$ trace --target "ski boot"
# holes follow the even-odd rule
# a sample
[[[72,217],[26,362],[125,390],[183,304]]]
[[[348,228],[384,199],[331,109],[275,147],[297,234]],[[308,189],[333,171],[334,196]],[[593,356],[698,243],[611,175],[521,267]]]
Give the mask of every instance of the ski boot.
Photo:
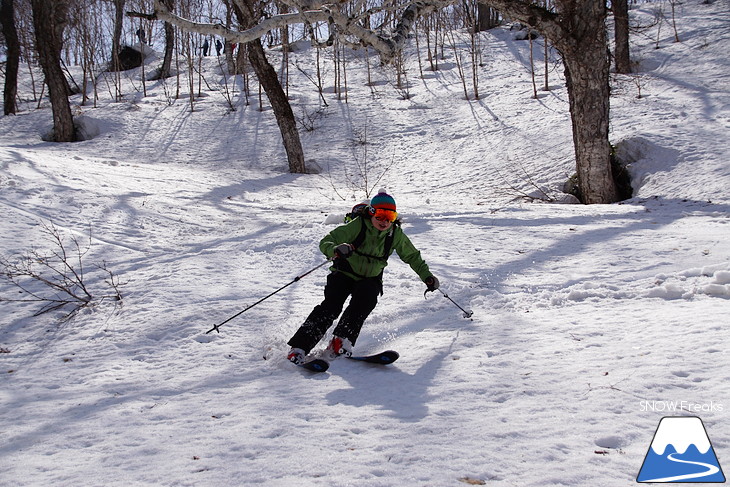
[[[332,360],[333,359],[343,356],[348,357],[352,356],[353,346],[349,339],[333,336],[326,350]]]
[[[305,361],[306,354],[302,349],[298,348],[292,348],[289,352],[287,356],[287,360],[297,365],[302,365]]]

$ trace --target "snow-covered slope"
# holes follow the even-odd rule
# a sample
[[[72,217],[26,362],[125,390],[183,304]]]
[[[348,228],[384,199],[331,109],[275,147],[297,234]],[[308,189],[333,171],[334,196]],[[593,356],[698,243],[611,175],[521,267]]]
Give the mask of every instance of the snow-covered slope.
[[[329,86],[323,111],[311,82],[293,70],[289,89],[297,115],[314,121],[314,131],[301,133],[308,164],[319,174],[289,175],[272,112],[236,95],[232,112],[216,87],[222,85],[215,60],[206,59],[207,90],[191,113],[187,99],[171,102],[164,87],[154,83],[143,98],[133,73],[125,102],[76,108],[101,135],[79,144],[49,144],[40,140],[52,117],[47,107],[0,119],[0,252],[7,258],[33,248],[50,249],[41,222],[92,245],[85,258],[91,284],[105,288],[92,263],[103,262],[121,278],[122,304],[107,299],[63,322],[60,313],[31,317],[38,305],[2,303],[0,327],[0,478],[9,485],[164,485],[443,486],[482,482],[494,486],[632,485],[662,415],[701,415],[721,464],[730,456],[730,386],[727,319],[730,295],[730,161],[727,144],[730,124],[727,48],[730,35],[728,2],[689,1],[678,7],[679,44],[665,23],[657,51],[654,29],[633,37],[633,57],[640,62],[640,74],[613,80],[611,137],[630,164],[638,197],[621,204],[596,206],[526,203],[514,197],[543,191],[554,198],[573,169],[573,148],[562,69],[551,62],[550,89],[532,100],[527,47],[504,28],[485,34],[479,100],[465,100],[452,53],[421,79],[412,49],[407,56],[410,99],[402,99],[389,69],[373,69],[374,83],[368,87],[361,53],[348,62],[348,102],[338,101]],[[475,313],[470,320],[439,294],[422,295],[426,287],[395,255],[385,273],[385,292],[358,340],[358,351],[399,350],[400,361],[385,368],[337,360],[326,374],[310,375],[284,361],[288,339],[320,298],[327,271],[318,270],[210,334],[205,331],[322,262],[316,243],[353,204],[381,186],[395,196],[408,233],[451,298]],[[631,15],[646,24],[661,4],[644,4]],[[313,51],[306,48],[291,54],[303,69],[312,69]],[[682,401],[700,406],[698,410],[666,411]],[[16,290],[2,283],[0,296],[14,295]],[[357,173],[367,161],[367,184]],[[647,400],[665,407],[647,410]]]

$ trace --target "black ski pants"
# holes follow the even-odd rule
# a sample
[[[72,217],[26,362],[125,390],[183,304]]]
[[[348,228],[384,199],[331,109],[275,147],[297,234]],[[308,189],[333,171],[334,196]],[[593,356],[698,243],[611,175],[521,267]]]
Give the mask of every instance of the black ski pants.
[[[347,297],[351,296],[349,304],[340,318],[337,326],[333,331],[334,335],[343,338],[347,338],[354,345],[365,320],[376,306],[378,297],[382,290],[382,282],[380,276],[358,280],[353,279],[339,272],[333,272],[327,276],[327,283],[324,289],[324,300],[315,307],[302,325],[288,343],[292,347],[302,349],[308,354],[322,338],[342,311]]]

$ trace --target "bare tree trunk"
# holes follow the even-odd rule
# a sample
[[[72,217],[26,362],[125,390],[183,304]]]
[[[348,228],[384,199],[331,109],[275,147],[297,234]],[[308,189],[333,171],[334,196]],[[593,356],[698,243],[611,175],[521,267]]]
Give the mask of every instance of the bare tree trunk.
[[[274,69],[268,61],[260,39],[246,43],[249,60],[272,106],[282,137],[284,147],[287,154],[290,173],[306,173],[304,155],[294,115],[288,100]],[[252,0],[247,0],[244,8],[239,8],[241,1],[235,4],[234,9],[242,25],[251,26],[255,24],[256,20],[253,14]]]
[[[613,203],[619,198],[612,171],[610,158],[611,150],[609,139],[609,56],[603,19],[598,11],[605,8],[602,0],[586,0],[587,12],[576,13],[575,20],[586,19],[583,25],[578,24],[576,31],[586,33],[583,37],[563,48],[563,57],[572,123],[578,181],[582,202],[588,204]]]
[[[165,40],[165,51],[162,65],[161,66],[156,74],[154,79],[163,79],[169,77],[175,43],[175,29],[170,23],[166,22],[164,24]],[[163,0],[167,7],[172,11],[174,7],[175,0]]]
[[[536,83],[535,73],[534,54],[533,35],[528,31],[529,46],[530,52],[529,60],[530,58],[530,64],[531,78],[533,89],[533,99],[537,99],[538,97]]]
[[[68,85],[61,67],[61,56],[63,33],[67,18],[68,4],[67,0],[32,0],[33,21],[40,64],[43,70],[52,108],[54,124],[53,140],[60,142],[70,142],[74,140],[74,128],[73,119],[68,98]]]
[[[176,40],[175,39],[175,28],[169,23],[165,22],[164,26],[165,38],[165,51],[163,59],[163,63],[158,74],[159,79],[161,79],[169,77],[171,72],[171,66],[174,48]]]
[[[564,58],[566,79],[569,93],[569,101],[573,130],[573,136],[576,158],[576,167],[582,202],[588,204],[612,203],[618,199],[610,161],[611,148],[608,135],[609,129],[609,86],[607,82],[609,63],[605,52],[602,60],[593,56],[595,64],[588,64],[584,61],[569,58]]]
[[[672,15],[672,25],[674,33],[674,41],[675,43],[680,42],[680,37],[679,39],[678,32],[676,22],[676,5],[679,3],[675,0],[671,0],[670,3]]]
[[[125,0],[114,0],[115,10],[114,29],[112,39],[112,54],[116,53],[118,54],[121,50],[121,38],[123,25],[123,21]],[[114,66],[115,71],[119,70],[118,58],[113,58],[115,63]]]
[[[80,60],[82,68],[82,83],[81,90],[82,98],[81,105],[85,106],[89,99],[88,90],[90,81],[94,85],[94,44],[96,31],[96,25],[93,25],[90,19],[95,19],[99,20],[89,8],[80,8],[69,11],[69,22],[74,31],[77,47],[80,51]]]
[[[303,150],[293,112],[279,81],[275,71],[267,59],[259,39],[248,43],[249,59],[255,72],[271,103],[282,137],[289,164],[290,173],[306,173]]]
[[[122,97],[121,86],[121,65],[119,57],[121,50],[121,39],[123,24],[125,0],[114,0],[115,8],[115,17],[114,30],[112,42],[112,61],[115,80],[116,91],[115,96],[116,100],[120,101]]]
[[[13,0],[3,0],[0,4],[0,22],[2,25],[2,32],[5,40],[7,51],[6,53],[7,59],[5,70],[4,99],[4,115],[16,114],[17,108],[16,103],[17,87],[17,83],[20,55],[20,47],[18,35],[15,24],[14,7]]]
[[[617,73],[627,74],[631,72],[629,45],[629,25],[628,0],[613,0],[611,1],[614,18],[615,51],[614,54],[615,68]]]
[[[550,50],[548,47],[548,41],[547,37],[543,36],[543,40],[545,41],[544,48],[545,50],[543,55],[544,57],[543,61],[545,62],[545,85],[542,89],[545,91],[550,91],[550,84],[549,80],[550,66],[549,55],[550,57]]]
[[[499,15],[495,10],[488,6],[478,2],[477,7],[478,14],[477,17],[476,31],[481,32],[486,31],[495,27],[499,24]]]
[[[540,7],[510,0],[481,0],[509,16],[541,31],[545,37],[550,38],[562,55],[565,69],[570,111],[572,121],[578,183],[582,202],[586,204],[612,203],[618,200],[618,193],[611,166],[611,148],[608,135],[609,121],[609,59],[605,25],[606,9],[604,0],[556,0],[556,13]]]

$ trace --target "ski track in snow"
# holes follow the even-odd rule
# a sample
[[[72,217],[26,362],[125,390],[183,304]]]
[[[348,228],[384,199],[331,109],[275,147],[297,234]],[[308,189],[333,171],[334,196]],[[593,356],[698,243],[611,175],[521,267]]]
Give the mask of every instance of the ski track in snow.
[[[411,100],[399,99],[388,70],[377,70],[374,87],[365,86],[364,73],[348,67],[348,104],[326,92],[330,106],[302,138],[308,165],[323,169],[319,175],[289,175],[273,115],[250,104],[229,113],[219,93],[208,91],[191,114],[187,102],[168,104],[160,85],[149,86],[149,98],[129,90],[128,101],[82,110],[102,129],[99,138],[71,145],[41,143],[38,133],[50,120],[48,109],[0,119],[0,251],[4,257],[44,243],[39,222],[52,222],[65,234],[92,239],[88,259],[106,262],[121,278],[122,306],[106,300],[62,322],[60,313],[31,318],[36,305],[2,303],[0,322],[0,478],[14,485],[283,485],[332,486],[461,485],[469,477],[495,486],[632,485],[662,412],[641,411],[640,400],[724,404],[725,410],[701,413],[722,463],[730,439],[727,311],[730,297],[730,175],[727,136],[730,126],[727,59],[730,17],[722,1],[706,6],[694,0],[679,7],[682,43],[672,43],[668,27],[657,51],[653,39],[636,36],[633,51],[645,68],[642,100],[630,78],[613,80],[611,138],[630,160],[637,197],[622,204],[590,206],[530,203],[515,200],[516,192],[533,193],[536,184],[554,196],[573,169],[573,149],[562,69],[551,71],[551,90],[531,99],[527,43],[516,43],[506,28],[489,33],[478,101],[465,101],[454,63],[444,59],[441,70],[419,79],[415,54],[408,55]],[[385,292],[358,340],[357,351],[398,350],[401,359],[387,367],[335,360],[327,373],[314,375],[285,362],[286,341],[321,297],[327,271],[317,271],[212,333],[204,332],[323,261],[316,243],[364,193],[352,188],[356,159],[369,160],[371,177],[390,167],[379,183],[395,196],[408,233],[442,283],[444,292],[475,315],[469,319],[439,293],[428,294],[413,272],[393,255],[385,274]],[[318,98],[308,80],[291,77],[294,107],[318,109]],[[313,56],[307,49],[292,53],[310,70]],[[657,6],[645,5],[631,14],[646,21]],[[215,87],[213,59],[207,67]],[[104,278],[89,272],[95,286]],[[14,291],[2,283],[0,296]]]

